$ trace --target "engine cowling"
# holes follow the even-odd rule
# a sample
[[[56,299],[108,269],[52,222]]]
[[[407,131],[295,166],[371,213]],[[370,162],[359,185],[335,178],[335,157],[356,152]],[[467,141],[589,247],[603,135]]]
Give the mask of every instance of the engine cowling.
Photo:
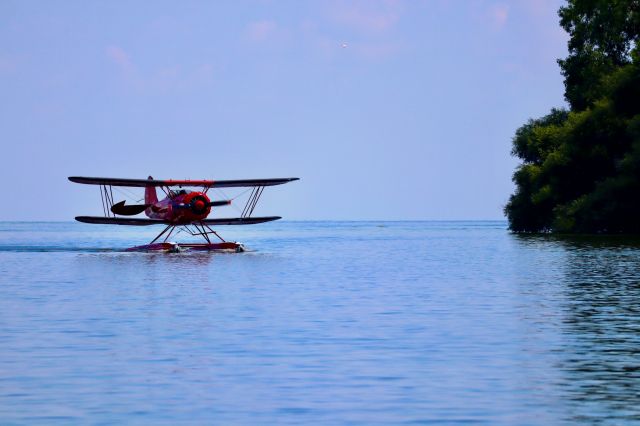
[[[197,215],[201,215],[207,213],[210,208],[209,203],[209,199],[204,195],[197,195],[192,197],[189,203],[188,203],[192,212]]]
[[[206,194],[199,192],[191,192],[185,196],[180,202],[180,207],[182,211],[180,215],[185,219],[193,220],[202,219],[208,216],[211,210],[210,201]]]

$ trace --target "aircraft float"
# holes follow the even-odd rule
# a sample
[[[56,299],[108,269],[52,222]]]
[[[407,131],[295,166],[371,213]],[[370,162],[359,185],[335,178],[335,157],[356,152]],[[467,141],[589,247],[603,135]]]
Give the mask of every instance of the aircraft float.
[[[76,220],[84,223],[140,226],[161,225],[166,227],[148,244],[129,248],[128,251],[151,251],[174,252],[186,250],[219,251],[245,251],[242,243],[226,241],[215,231],[211,228],[220,225],[245,225],[262,223],[280,219],[281,216],[251,217],[265,187],[279,185],[300,179],[298,178],[286,178],[231,180],[155,180],[150,176],[146,179],[131,179],[72,176],[67,179],[74,183],[99,185],[104,216],[76,216]],[[245,186],[250,194],[239,217],[229,218],[207,218],[213,209],[231,204],[233,200],[211,200],[207,193],[213,188],[239,188]],[[127,205],[126,201],[114,202],[113,187],[138,187],[145,188],[144,203]],[[205,243],[184,243],[168,242],[169,238],[177,228],[193,236],[201,236]],[[165,196],[159,201],[156,191],[157,187],[161,189]],[[147,217],[132,217],[144,212]],[[220,241],[212,242],[210,236],[214,236]],[[200,188],[194,190],[184,188]]]

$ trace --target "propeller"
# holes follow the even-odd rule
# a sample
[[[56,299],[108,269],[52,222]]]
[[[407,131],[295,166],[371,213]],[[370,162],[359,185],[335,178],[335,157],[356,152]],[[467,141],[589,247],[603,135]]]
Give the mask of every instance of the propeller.
[[[125,205],[126,200],[124,200],[112,205],[111,210],[115,214],[119,215],[130,216],[136,215],[142,212],[153,204],[129,205]]]
[[[232,201],[230,200],[218,200],[220,201],[215,201],[207,203],[209,207],[215,207],[227,205],[231,204]]]
[[[201,196],[196,196],[188,203],[182,203],[177,206],[183,208],[189,208],[196,214],[201,214],[205,212],[207,208],[212,207],[217,207],[231,204],[231,200],[206,201],[206,198]]]

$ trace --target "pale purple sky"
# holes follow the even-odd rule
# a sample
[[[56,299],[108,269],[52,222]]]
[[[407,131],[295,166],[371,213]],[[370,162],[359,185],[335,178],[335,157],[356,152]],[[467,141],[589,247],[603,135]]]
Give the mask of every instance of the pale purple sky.
[[[509,156],[512,133],[529,118],[546,114],[551,108],[564,105],[562,79],[555,59],[565,56],[567,35],[558,27],[557,9],[563,2],[555,0],[491,1],[487,0],[237,1],[106,1],[0,1],[0,126],[3,160],[0,220],[72,220],[75,215],[99,213],[100,201],[96,188],[72,184],[65,177],[73,175],[143,178],[150,174],[158,178],[226,179],[298,176],[302,181],[268,190],[256,214],[279,214],[289,219],[502,219],[502,208],[512,190],[511,175],[517,162]]]

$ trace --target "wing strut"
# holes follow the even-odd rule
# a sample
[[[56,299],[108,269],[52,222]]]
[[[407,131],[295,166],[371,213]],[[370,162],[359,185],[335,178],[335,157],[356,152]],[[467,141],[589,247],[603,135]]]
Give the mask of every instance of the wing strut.
[[[152,244],[156,241],[169,230],[170,230],[169,234],[167,236],[164,241],[166,242],[166,241],[169,237],[173,231],[175,227],[174,225],[170,224],[159,234],[158,234],[156,238],[152,240],[150,244]]]
[[[100,191],[102,204],[105,217],[111,217],[111,216],[115,217],[115,214],[111,215],[110,213],[114,203],[113,193],[111,185],[104,185],[100,185]],[[107,187],[108,186],[108,190]]]
[[[241,217],[244,218],[250,217],[254,210],[257,204],[258,200],[259,200],[264,189],[264,186],[257,186],[252,189],[251,194],[242,212]]]

